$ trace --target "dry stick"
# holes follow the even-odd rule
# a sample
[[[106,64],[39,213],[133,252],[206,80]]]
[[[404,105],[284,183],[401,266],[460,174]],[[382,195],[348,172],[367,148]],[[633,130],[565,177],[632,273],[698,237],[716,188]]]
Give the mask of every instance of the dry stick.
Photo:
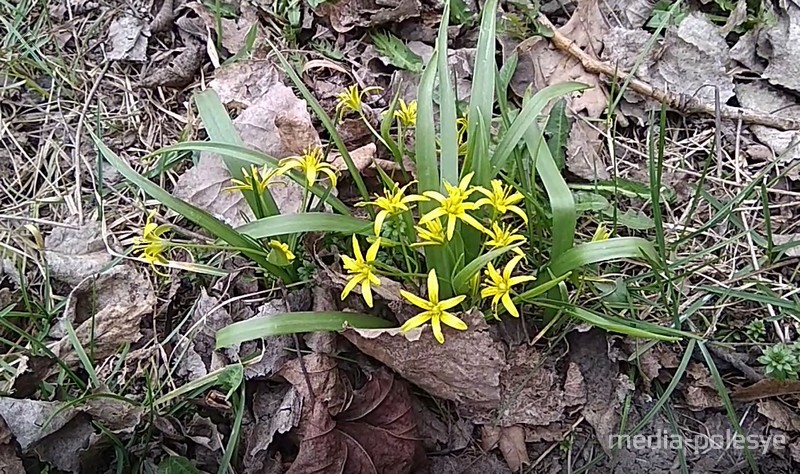
[[[570,39],[564,35],[549,21],[545,15],[539,15],[538,21],[552,31],[551,41],[556,48],[577,59],[587,71],[626,81],[631,75],[607,63],[597,60],[586,53]],[[695,98],[680,94],[675,94],[657,89],[639,79],[631,78],[629,84],[630,89],[642,95],[666,104],[671,107],[688,114],[699,113],[710,115],[716,115],[715,105],[704,103]],[[732,120],[740,119],[744,122],[751,124],[762,125],[781,130],[800,130],[800,121],[771,115],[744,108],[722,105],[719,112],[721,118]]]

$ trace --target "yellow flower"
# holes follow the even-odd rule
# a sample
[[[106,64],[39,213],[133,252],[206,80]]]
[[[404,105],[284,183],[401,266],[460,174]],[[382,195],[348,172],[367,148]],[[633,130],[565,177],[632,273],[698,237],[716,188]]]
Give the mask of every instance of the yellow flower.
[[[282,174],[288,170],[298,168],[305,174],[306,180],[309,187],[313,186],[316,182],[318,173],[324,173],[330,178],[332,186],[335,187],[337,182],[335,170],[331,165],[323,161],[323,154],[320,147],[316,146],[315,147],[307,149],[303,155],[299,157],[288,157],[281,161],[281,165],[277,173]]]
[[[599,224],[591,240],[592,242],[608,240],[610,237],[610,231],[603,224]]]
[[[411,244],[411,247],[415,247],[435,245],[443,245],[447,240],[444,230],[439,219],[433,219],[420,226],[415,226],[415,229],[420,242]]]
[[[379,236],[383,223],[387,217],[391,217],[409,210],[408,204],[413,202],[424,201],[428,201],[424,196],[414,195],[404,196],[406,189],[415,182],[411,182],[401,188],[398,183],[393,183],[392,190],[384,189],[384,196],[375,195],[376,199],[371,202],[363,202],[356,205],[362,206],[373,205],[380,209],[375,218],[374,227],[375,236]]]
[[[368,87],[359,92],[358,85],[354,85],[347,88],[337,95],[336,111],[338,116],[338,121],[342,119],[344,115],[350,111],[358,112],[362,112],[362,101],[365,96],[374,93],[383,91],[381,87]]]
[[[466,201],[476,188],[470,188],[469,183],[475,172],[471,172],[462,179],[458,186],[453,186],[445,181],[444,186],[447,193],[447,198],[437,191],[427,191],[423,193],[426,197],[438,201],[441,206],[424,215],[419,221],[421,225],[443,216],[447,216],[447,239],[451,240],[454,234],[455,227],[457,220],[461,220],[466,223],[483,232],[486,231],[485,227],[473,217],[466,213],[479,208],[479,204]]]
[[[467,297],[464,295],[457,296],[443,301],[439,301],[439,287],[435,269],[431,269],[427,279],[428,295],[428,300],[425,300],[413,294],[403,290],[400,291],[401,295],[412,304],[426,311],[424,311],[406,321],[401,327],[401,331],[405,332],[409,330],[431,321],[434,336],[439,343],[444,343],[444,337],[442,331],[441,324],[443,323],[455,329],[463,331],[467,329],[467,325],[460,319],[446,310],[454,307],[462,302]]]
[[[534,280],[534,276],[522,276],[512,277],[511,275],[515,267],[523,257],[522,255],[517,255],[508,262],[503,270],[502,275],[489,263],[485,272],[487,277],[484,283],[484,287],[481,291],[481,298],[493,297],[491,304],[493,311],[497,312],[498,302],[501,302],[507,311],[514,317],[519,317],[519,313],[512,301],[510,294],[512,286],[522,283]]]
[[[407,104],[400,98],[398,102],[400,108],[394,112],[394,117],[398,119],[399,123],[405,127],[409,128],[415,126],[417,113],[417,101],[413,100]]]
[[[515,243],[516,242],[523,242],[526,240],[524,236],[516,233],[516,230],[512,230],[507,226],[493,222],[491,230],[487,230],[486,234],[491,238],[485,242],[491,249],[501,248]],[[514,251],[520,251],[518,247]]]
[[[367,251],[365,259],[362,255],[358,241],[355,235],[352,236],[353,244],[354,258],[344,255],[341,256],[345,268],[351,275],[350,279],[343,290],[341,297],[343,301],[351,291],[360,283],[362,295],[369,308],[373,307],[373,300],[372,296],[371,285],[380,286],[380,280],[374,272],[373,262],[375,261],[380,245],[381,238],[377,238]]]
[[[491,182],[492,191],[482,187],[478,187],[475,189],[486,197],[479,199],[476,204],[480,206],[488,205],[501,215],[511,212],[517,214],[527,224],[527,216],[523,210],[515,204],[525,199],[520,192],[512,192],[511,186],[504,186],[500,180],[494,178]]]
[[[243,176],[243,180],[235,179],[231,179],[232,186],[225,188],[225,190],[254,191],[260,194],[264,192],[275,177],[281,174],[280,170],[273,168],[264,167],[260,169],[252,164],[249,173],[244,167],[242,170]]]
[[[287,262],[292,262],[296,258],[295,256],[286,243],[276,240],[269,240],[268,246],[279,254]]]
[[[157,264],[166,265],[169,261],[163,256],[163,252],[167,247],[167,241],[161,236],[168,231],[170,227],[164,224],[156,224],[153,220],[156,213],[153,210],[148,216],[142,231],[142,237],[137,237],[133,238],[135,250],[141,253],[141,258],[153,265]]]

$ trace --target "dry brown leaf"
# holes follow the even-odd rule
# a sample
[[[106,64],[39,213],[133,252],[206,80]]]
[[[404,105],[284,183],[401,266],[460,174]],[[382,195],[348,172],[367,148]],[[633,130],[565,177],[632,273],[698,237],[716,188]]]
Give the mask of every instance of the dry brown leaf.
[[[252,404],[253,417],[252,421],[244,426],[246,443],[245,458],[245,465],[248,472],[261,472],[266,453],[276,434],[287,433],[300,423],[302,400],[296,389],[290,387],[273,385],[262,382],[257,387],[253,395]]]
[[[796,408],[791,408],[776,400],[761,400],[757,402],[758,412],[767,418],[769,425],[775,428],[791,433],[795,433],[800,432],[800,417],[797,413]]]
[[[800,92],[800,52],[796,46],[800,40],[800,7],[796,4],[789,4],[786,9],[785,14],[779,14],[775,24],[762,32],[771,46],[770,51],[769,63],[762,75],[772,83]]]
[[[348,379],[340,376],[336,360],[324,354],[312,354],[299,359],[294,359],[288,362],[279,370],[278,374],[294,386],[305,402],[303,406],[303,419],[311,415],[307,412],[313,408],[311,399],[327,407],[331,416],[335,416],[342,412],[350,405],[352,396]],[[309,394],[307,379],[310,384],[313,394]]]
[[[409,18],[420,16],[420,0],[336,0],[325,2],[315,9],[315,13],[322,16],[327,16],[334,30],[340,33],[344,33],[356,27],[369,27],[386,23],[398,24]]]
[[[261,61],[247,66],[240,64],[234,67],[234,72],[227,73],[211,84],[223,94],[227,103],[251,104],[232,122],[245,146],[279,159],[302,154],[307,148],[320,145],[320,140],[307,109],[305,101],[297,98],[291,90],[279,81],[272,82],[273,72]],[[224,191],[230,184],[230,174],[217,154],[201,153],[198,165],[184,173],[179,179],[173,191],[174,195],[200,207],[233,226],[238,226],[253,218],[252,213],[240,192]],[[303,201],[303,189],[288,179],[278,178],[270,189],[276,203],[283,214],[299,212]],[[259,70],[267,77],[263,82],[249,83]]]
[[[75,329],[78,340],[85,348],[92,344],[94,360],[102,360],[116,353],[123,344],[136,342],[141,338],[140,327],[142,317],[153,312],[155,308],[156,298],[151,284],[148,278],[136,269],[127,265],[119,265],[78,286],[70,295],[70,300],[76,301],[74,314],[65,313],[65,317],[76,318],[74,325],[80,323]],[[69,337],[65,335],[55,345],[53,350],[56,355],[71,365],[79,361]],[[90,306],[80,307],[78,301],[91,302]],[[79,314],[78,308],[86,313]]]
[[[578,60],[561,52],[546,40],[540,37],[535,37],[520,44],[517,49],[520,53],[518,66],[511,83],[512,90],[518,95],[522,96],[531,83],[536,91],[549,85],[570,81],[576,81],[589,85],[590,89],[567,99],[569,112],[573,115],[583,114],[589,120],[599,118],[606,108],[608,103],[606,92],[597,75],[587,72]],[[567,145],[566,163],[569,170],[584,179],[609,179],[605,164],[598,153],[601,145],[600,132],[579,118],[573,122]],[[606,31],[605,20],[598,6],[598,0],[581,0],[571,18],[559,31],[592,56],[598,59],[602,49],[602,40]]]
[[[56,226],[45,240],[45,257],[51,277],[74,286],[88,277],[98,273],[110,264],[112,257],[106,250],[105,244],[102,238],[102,230],[100,224],[95,221],[89,221],[85,225],[73,228]]]
[[[0,417],[0,472],[7,473],[21,473],[26,471],[17,452],[17,448],[13,442],[13,437],[12,433],[9,429],[4,420]]]
[[[428,327],[424,326],[420,335],[420,329],[403,334],[396,330],[348,330],[343,333],[346,338],[363,352],[386,365],[406,379],[434,396],[467,404],[497,407],[500,401],[500,373],[505,365],[505,347],[493,339],[483,315],[478,310],[463,315],[462,319],[468,324],[469,329],[465,331],[445,330],[446,344],[440,344],[433,338]]]
[[[386,370],[379,370],[364,387],[352,393],[352,403],[334,419],[325,403],[319,400],[304,413],[300,429],[304,434],[297,457],[288,472],[292,474],[317,473],[374,473],[401,474],[417,472],[422,460],[421,444],[416,434],[416,426],[409,391],[405,383],[396,379]]]
[[[792,96],[761,82],[738,84],[736,88],[737,97],[742,106],[766,113],[774,113],[778,112],[785,117],[795,119],[800,119],[800,113],[796,106],[796,99]],[[789,166],[796,164],[800,159],[800,149],[797,145],[800,141],[800,131],[782,131],[767,127],[752,125],[751,129],[760,142],[770,147],[775,158]],[[796,166],[786,174],[791,179],[800,181],[800,167]]]
[[[145,24],[144,19],[133,15],[127,14],[112,21],[109,26],[108,33],[108,38],[110,45],[110,50],[108,53],[108,59],[115,61],[125,61],[142,62],[147,59],[148,34],[144,34]]]
[[[220,21],[222,32],[217,31],[217,35],[221,35],[222,43],[223,47],[233,54],[238,53],[246,45],[246,38],[251,27],[255,26],[259,30],[255,35],[263,37],[257,11],[248,1],[240,3],[241,13],[238,17],[234,19],[222,17]],[[214,13],[202,3],[198,2],[190,2],[185,6],[197,14],[203,21],[205,25],[209,30],[216,31],[217,22]]]
[[[608,11],[611,16],[616,20],[621,21],[622,25],[627,28],[640,28],[644,26],[651,17],[656,4],[650,0],[607,0],[600,3],[604,12]]]
[[[780,381],[772,379],[764,379],[749,386],[737,390],[733,392],[732,396],[735,400],[744,401],[751,401],[765,398],[788,395],[800,394],[800,381],[796,380],[792,380]]]
[[[579,366],[585,380],[585,386],[590,388],[587,391],[587,400],[582,412],[588,423],[593,427],[598,441],[607,453],[611,453],[611,443],[615,430],[619,428],[620,407],[628,392],[635,389],[626,375],[619,373],[619,363],[609,360],[606,334],[600,330],[594,329],[586,332],[573,332],[568,337],[570,345],[570,360]]]
[[[688,365],[687,372],[691,380],[688,384],[684,393],[685,400],[689,409],[693,411],[701,411],[710,408],[722,407],[722,400],[707,368],[701,364],[692,362]]]
[[[550,442],[555,442],[562,441],[567,433],[570,431],[570,427],[560,423],[553,423],[546,426],[537,426],[529,425],[525,426],[525,441],[529,443]]]
[[[522,426],[518,425],[504,427],[494,427],[484,426],[482,429],[482,449],[487,452],[498,446],[507,464],[512,472],[519,472],[524,465],[530,464],[530,461],[525,443],[525,431]]]
[[[216,91],[222,103],[228,106],[241,109],[251,106],[262,98],[280,81],[280,75],[270,61],[250,60],[237,62],[223,67],[216,71],[214,79],[209,83],[209,87]]]

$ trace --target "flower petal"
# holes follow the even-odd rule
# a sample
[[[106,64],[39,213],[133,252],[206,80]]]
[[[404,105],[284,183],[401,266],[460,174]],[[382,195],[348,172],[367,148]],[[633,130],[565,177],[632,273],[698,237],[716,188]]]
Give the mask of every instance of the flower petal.
[[[423,191],[423,196],[436,201],[440,203],[444,202],[446,198],[440,193],[435,191],[425,191],[424,193]]]
[[[450,313],[444,311],[441,316],[441,322],[446,325],[455,329],[460,330],[467,330],[468,328],[467,324],[464,321]]]
[[[427,279],[428,298],[431,303],[435,304],[439,302],[439,286],[435,268],[429,272]]]
[[[447,299],[443,301],[439,302],[439,307],[443,310],[449,309],[454,307],[461,303],[466,297],[465,295],[460,295],[455,297]]]
[[[364,261],[363,257],[358,240],[355,234],[353,234],[352,239],[353,243],[354,257],[357,263],[358,262],[362,262]]]
[[[515,286],[515,285],[527,282],[536,280],[537,279],[533,276],[516,276],[518,277],[513,277],[508,280],[508,285],[511,286]]]
[[[379,236],[383,224],[385,219],[388,215],[388,211],[384,210],[380,210],[377,214],[375,218],[374,225],[374,232],[376,236]]]
[[[365,278],[361,285],[362,295],[364,299],[368,306],[368,307],[373,308],[373,300],[371,288],[369,279]]]
[[[444,343],[444,336],[442,332],[441,323],[438,313],[432,317],[431,323],[434,336],[439,343],[442,344]]]
[[[461,190],[466,191],[469,184],[475,173],[474,171],[473,171],[464,176],[461,181],[460,181],[458,186]]]
[[[506,310],[514,317],[519,317],[519,313],[514,305],[508,292],[507,292],[502,296],[501,300]]]
[[[413,317],[408,320],[402,325],[400,329],[402,332],[406,332],[412,329],[420,326],[428,322],[431,318],[431,314],[428,310]]]
[[[514,267],[525,257],[522,255],[517,255],[511,259],[506,265],[503,270],[503,280],[509,280],[514,269]]]
[[[454,233],[457,220],[455,216],[451,214],[448,215],[447,228],[447,241],[452,240]]]
[[[381,239],[379,236],[372,245],[368,248],[366,256],[366,262],[373,262],[376,258],[381,243]]]
[[[441,206],[430,211],[419,219],[419,225],[423,225],[436,219],[446,214],[446,211]]]
[[[478,221],[473,217],[468,214],[464,213],[459,216],[461,220],[465,222],[476,229],[482,232],[486,232],[486,228]]]
[[[520,208],[517,206],[513,206],[513,205],[508,207],[508,211],[512,212],[519,216],[527,225],[528,222],[528,218],[524,211]]]
[[[414,305],[418,307],[426,310],[430,310],[433,306],[430,302],[423,299],[418,296],[404,290],[400,290],[400,294],[409,302]]]
[[[341,295],[341,300],[344,300],[349,294],[363,279],[363,275],[357,274],[352,277],[348,282],[344,288]]]

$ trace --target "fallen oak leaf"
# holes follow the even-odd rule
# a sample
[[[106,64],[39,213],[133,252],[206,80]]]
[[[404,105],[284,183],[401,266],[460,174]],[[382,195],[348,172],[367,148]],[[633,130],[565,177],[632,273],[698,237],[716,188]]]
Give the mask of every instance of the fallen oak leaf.
[[[400,474],[417,472],[423,460],[421,443],[416,434],[416,425],[407,384],[395,379],[387,370],[382,369],[362,388],[353,392],[353,399],[349,407],[336,418],[332,418],[325,404],[317,399],[301,422],[301,430],[305,432],[297,457],[287,473],[294,474],[311,472],[320,473],[377,473]]]

